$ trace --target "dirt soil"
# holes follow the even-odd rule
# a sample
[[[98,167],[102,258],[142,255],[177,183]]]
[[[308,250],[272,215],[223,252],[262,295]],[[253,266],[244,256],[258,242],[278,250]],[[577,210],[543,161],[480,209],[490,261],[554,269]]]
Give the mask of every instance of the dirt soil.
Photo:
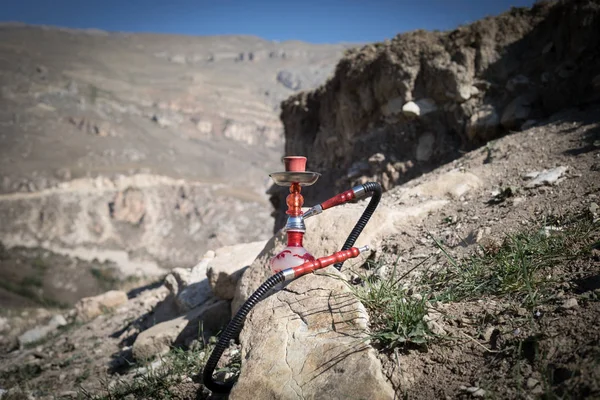
[[[600,334],[597,328],[600,312],[599,293],[600,253],[596,247],[590,258],[561,262],[548,273],[552,276],[551,298],[534,309],[526,309],[517,301],[485,297],[475,301],[444,304],[437,311],[443,315],[441,322],[449,338],[422,348],[381,355],[385,370],[400,398],[419,399],[446,398],[600,398]],[[567,110],[528,130],[511,134],[465,155],[461,158],[390,192],[382,201],[392,206],[403,190],[455,169],[475,174],[483,183],[480,189],[452,201],[442,211],[433,213],[420,225],[387,240],[390,259],[400,255],[401,275],[433,254],[434,256],[408,276],[416,277],[442,265],[448,260],[433,243],[431,236],[443,243],[445,250],[457,260],[477,252],[480,246],[499,246],[506,236],[536,226],[544,228],[543,221],[564,221],[576,214],[590,215],[598,201],[600,182],[600,109],[596,106],[582,110]],[[524,173],[568,165],[564,179],[553,185],[527,189]],[[499,195],[506,187],[515,194],[505,197]],[[600,235],[596,222],[595,239],[597,246]]]

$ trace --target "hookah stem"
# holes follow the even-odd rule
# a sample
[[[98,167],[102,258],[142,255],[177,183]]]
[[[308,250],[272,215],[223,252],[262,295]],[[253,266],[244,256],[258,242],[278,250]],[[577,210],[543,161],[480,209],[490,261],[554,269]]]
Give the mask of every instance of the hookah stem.
[[[203,371],[203,384],[211,391],[217,393],[229,393],[235,382],[232,381],[221,383],[214,380],[212,375],[223,352],[229,345],[230,340],[239,332],[241,326],[250,310],[274,287],[278,284],[285,281],[285,276],[282,270],[265,281],[248,299],[242,306],[222,334],[210,357]]]
[[[366,225],[379,203],[382,193],[382,189],[379,183],[375,182],[366,182],[363,186],[367,193],[371,192],[372,194],[371,200],[353,229],[349,235],[341,250],[347,250],[351,248]],[[338,271],[342,269],[343,262],[337,262],[334,266]]]

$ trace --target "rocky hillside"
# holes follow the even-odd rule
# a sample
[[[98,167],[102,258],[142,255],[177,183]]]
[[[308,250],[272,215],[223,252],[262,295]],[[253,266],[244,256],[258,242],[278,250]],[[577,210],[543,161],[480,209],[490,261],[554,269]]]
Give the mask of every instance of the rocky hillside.
[[[332,268],[300,278],[262,301],[250,312],[239,340],[226,351],[217,375],[219,380],[239,376],[229,399],[284,398],[319,398],[325,390],[329,398],[439,398],[474,399],[487,397],[524,399],[566,395],[575,398],[595,398],[600,395],[598,359],[600,304],[600,210],[598,206],[600,191],[600,108],[596,106],[584,111],[567,110],[540,121],[540,125],[502,137],[492,145],[466,153],[463,157],[388,191],[357,242],[375,249],[365,258],[346,262],[341,274]],[[281,232],[269,240],[208,251],[193,269],[176,269],[162,282],[137,288],[127,293],[114,291],[80,301],[73,310],[36,310],[0,313],[0,391],[10,399],[88,398],[179,399],[214,398],[202,384],[201,371],[215,343],[209,336],[216,334],[243,300],[270,274],[266,262],[286,245]],[[324,256],[340,248],[365,203],[336,207],[308,220],[305,246],[316,256]],[[401,313],[394,314],[384,307],[389,303]]]
[[[281,117],[285,127],[285,153],[307,155],[309,162],[308,168],[323,173],[320,189],[306,200],[311,203],[367,179],[378,180],[387,190],[457,157],[463,152],[509,132],[534,125],[541,119],[567,107],[589,104],[600,99],[600,3],[591,0],[538,2],[530,9],[513,9],[497,17],[490,17],[448,32],[415,31],[399,35],[388,41],[350,50],[336,67],[335,75],[322,87],[293,96],[283,103]],[[285,206],[281,193],[271,200],[281,209]]]
[[[268,201],[264,193],[268,184],[268,173],[278,168],[283,144],[283,127],[278,118],[280,102],[297,91],[313,88],[325,81],[346,46],[338,45],[312,45],[300,42],[277,43],[247,36],[194,37],[73,30],[15,24],[0,24],[0,240],[9,252],[14,246],[39,247],[63,255],[114,262],[125,276],[133,274],[151,275],[178,266],[192,266],[207,249],[269,237],[272,223]]]
[[[372,250],[346,262],[341,272],[331,268],[301,277],[267,295],[249,312],[238,339],[227,348],[215,373],[216,380],[237,379],[228,399],[287,398],[463,399],[600,398],[600,334],[596,326],[600,316],[600,105],[597,101],[599,2],[589,0],[537,4],[531,9],[519,9],[446,33],[415,32],[397,36],[393,41],[349,52],[339,64],[334,77],[316,91],[299,94],[283,103],[282,115],[286,130],[286,153],[308,155],[309,168],[323,172],[323,178],[303,191],[307,205],[355,182],[379,180],[387,191],[355,245],[370,245]],[[77,301],[75,307],[0,311],[0,397],[4,398],[187,399],[228,397],[211,394],[203,385],[202,369],[215,345],[215,338],[243,302],[271,274],[267,261],[284,249],[286,236],[280,230],[271,239],[222,247],[215,240],[193,268],[174,268],[164,279],[126,291],[115,290]],[[148,259],[178,259],[177,242],[203,239],[192,232],[204,210],[221,212],[201,203],[207,183],[139,174],[128,177],[78,179],[38,192],[5,193],[2,219],[13,221],[6,231],[34,244],[54,234],[54,241],[41,242],[52,249],[72,248],[100,238],[101,249],[127,248],[125,255]],[[318,258],[338,250],[369,200],[330,209],[306,221],[305,247]],[[0,247],[0,267],[14,272],[30,292],[40,289],[36,273],[46,272],[45,259],[63,260],[45,250],[12,249],[30,254],[27,263]],[[114,265],[91,260],[63,266],[62,275],[84,264],[106,278]],[[241,193],[221,181],[222,203]],[[218,230],[246,236],[240,225],[219,225]],[[75,228],[59,219],[70,211],[77,218]],[[238,178],[254,184],[259,167]],[[253,218],[254,207],[230,216]],[[19,210],[24,198],[34,206]],[[55,199],[71,191],[61,203]]]

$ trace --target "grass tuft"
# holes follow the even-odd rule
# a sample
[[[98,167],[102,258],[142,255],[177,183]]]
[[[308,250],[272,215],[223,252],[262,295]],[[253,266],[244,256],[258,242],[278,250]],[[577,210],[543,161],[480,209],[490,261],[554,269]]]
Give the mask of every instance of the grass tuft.
[[[438,240],[434,239],[436,245],[446,257],[447,262],[444,268],[428,275],[421,284],[434,292],[434,299],[442,302],[479,299],[484,296],[499,296],[516,300],[524,306],[531,308],[549,299],[549,294],[546,289],[554,282],[551,272],[552,268],[561,263],[589,255],[594,247],[598,246],[597,236],[600,224],[594,222],[584,214],[567,221],[544,221],[541,228],[529,229],[519,233],[507,235],[502,245],[498,248],[481,248],[483,254],[472,256],[464,261],[460,262],[452,257]]]
[[[400,285],[403,277],[397,278],[397,270],[398,260],[395,261],[390,278],[380,279],[375,275],[361,279],[363,283],[359,286],[350,286],[357,297],[365,306],[369,313],[371,324],[371,338],[383,348],[389,350],[399,347],[414,345],[423,345],[436,336],[428,328],[425,318],[428,313],[427,296],[411,295]]]

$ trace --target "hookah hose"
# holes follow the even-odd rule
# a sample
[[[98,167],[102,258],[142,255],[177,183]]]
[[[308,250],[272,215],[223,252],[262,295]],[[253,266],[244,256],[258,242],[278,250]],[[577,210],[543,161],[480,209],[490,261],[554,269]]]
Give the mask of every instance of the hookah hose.
[[[224,351],[229,345],[230,340],[237,334],[243,322],[250,311],[270,290],[278,284],[284,282],[286,278],[282,270],[265,281],[248,299],[241,307],[222,334],[209,359],[203,371],[203,384],[210,390],[215,393],[229,393],[235,382],[232,381],[221,383],[214,380],[212,375],[215,368]]]
[[[229,393],[235,382],[232,381],[222,383],[215,381],[212,375],[222,354],[229,345],[230,340],[234,338],[251,309],[274,287],[290,278],[289,273],[296,273],[292,279],[315,269],[315,265],[309,265],[309,267],[301,272],[302,266],[287,270],[281,271],[272,276],[263,283],[248,299],[241,307],[220,337],[218,342],[205,366],[203,373],[203,384],[214,393]],[[342,257],[338,257],[334,267],[340,270],[345,260],[351,257],[350,252],[354,257],[369,247],[358,249],[352,247],[374,212],[380,201],[382,192],[381,186],[375,182],[368,182],[362,185],[365,193],[373,193],[371,200],[345,242],[341,251],[335,254],[345,253]],[[319,263],[318,268],[333,264],[336,255],[320,259],[315,262],[309,262],[304,265]],[[319,261],[327,259],[326,263],[320,263]]]
[[[382,195],[382,189],[379,183],[375,182],[367,182],[362,185],[366,193],[373,193],[370,202],[346,240],[341,250],[347,250],[351,248],[366,225],[378,205]],[[337,262],[334,266],[338,271],[342,269],[343,262]]]

